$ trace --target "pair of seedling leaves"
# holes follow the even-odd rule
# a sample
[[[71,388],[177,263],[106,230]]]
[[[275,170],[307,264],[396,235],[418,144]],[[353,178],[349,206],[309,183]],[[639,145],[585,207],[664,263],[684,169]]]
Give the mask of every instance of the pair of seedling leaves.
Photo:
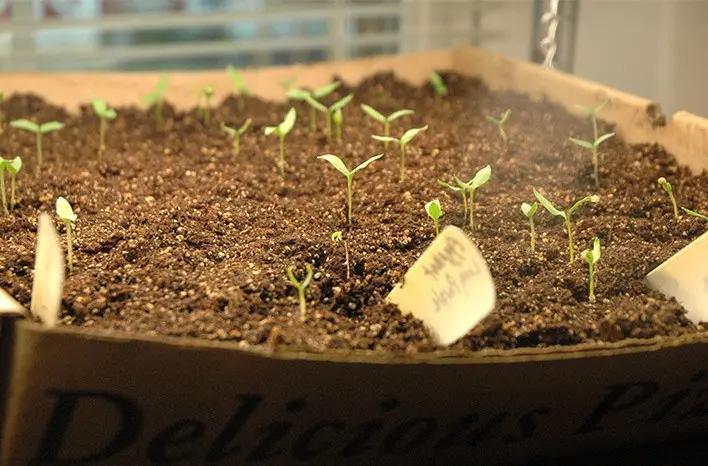
[[[464,210],[464,216],[466,220],[469,210],[469,220],[471,229],[474,230],[474,191],[487,183],[491,177],[492,171],[491,167],[488,164],[487,166],[478,171],[470,181],[464,182],[454,175],[454,179],[457,186],[454,186],[441,180],[437,180],[438,184],[454,191],[458,192],[462,195]],[[469,194],[469,209],[468,206],[468,192]]]

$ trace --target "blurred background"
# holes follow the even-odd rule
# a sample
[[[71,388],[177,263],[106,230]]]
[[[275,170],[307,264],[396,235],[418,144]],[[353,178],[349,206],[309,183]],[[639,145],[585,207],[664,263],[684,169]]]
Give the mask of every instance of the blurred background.
[[[540,24],[541,16],[548,10],[550,0],[0,0],[0,71],[45,70],[163,70],[217,68],[232,64],[237,67],[269,66],[446,48],[468,43],[520,59],[542,62],[538,44],[548,29]],[[556,67],[659,102],[667,114],[682,109],[708,117],[708,109],[708,0],[560,0]]]

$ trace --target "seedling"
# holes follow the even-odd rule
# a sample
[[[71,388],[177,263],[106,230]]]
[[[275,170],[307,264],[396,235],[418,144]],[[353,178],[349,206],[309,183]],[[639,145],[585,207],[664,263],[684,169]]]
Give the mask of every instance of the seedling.
[[[18,156],[13,159],[5,161],[5,166],[10,175],[11,179],[11,187],[10,210],[14,209],[16,204],[16,177],[22,167],[22,159]],[[1,188],[4,196],[4,191],[5,191],[4,186]]]
[[[510,115],[511,111],[512,110],[508,109],[503,113],[502,113],[499,119],[497,119],[491,116],[486,117],[488,121],[497,125],[500,136],[503,142],[504,149],[506,150],[508,143],[508,137],[505,131],[504,126]]]
[[[594,169],[594,176],[596,188],[599,188],[599,166],[598,149],[601,143],[614,136],[616,133],[607,133],[595,139],[595,141],[593,142],[586,141],[574,138],[569,138],[573,143],[583,148],[590,150],[592,154],[593,165]]]
[[[595,292],[595,267],[596,263],[600,260],[601,254],[601,250],[600,241],[598,237],[594,237],[593,250],[587,250],[582,253],[589,267],[589,301],[594,303],[596,301]]]
[[[343,139],[342,134],[343,114],[341,109],[337,109],[332,116],[336,131],[336,141],[341,143]]]
[[[386,116],[385,116],[370,106],[364,104],[360,106],[365,113],[375,120],[383,124],[385,137],[390,137],[390,123],[395,120],[404,116],[410,115],[416,113],[412,110],[406,109],[398,110]],[[388,149],[388,140],[385,143],[385,149]]]
[[[395,138],[388,136],[380,136],[374,135],[373,138],[379,141],[386,142],[395,142],[398,144],[400,152],[400,181],[403,182],[405,178],[405,155],[407,146],[417,134],[428,129],[428,125],[423,127],[410,129],[403,134],[400,139]]]
[[[443,214],[443,212],[440,205],[439,200],[434,200],[425,204],[425,209],[429,217],[433,220],[435,227],[436,236],[439,235],[439,219]]]
[[[658,180],[659,185],[667,192],[669,196],[673,206],[674,218],[677,219],[679,218],[678,208],[676,200],[673,191],[672,185],[667,181],[665,177],[660,177]]]
[[[686,208],[682,207],[681,208],[682,210],[688,214],[695,217],[699,218],[703,220],[708,221],[708,216],[702,214]]]
[[[346,278],[346,280],[350,280],[350,264],[348,246],[347,241],[343,239],[343,235],[341,231],[337,231],[332,233],[331,237],[333,242],[337,243],[342,242],[344,243],[345,251]]]
[[[204,123],[207,125],[211,124],[211,100],[215,92],[214,86],[208,85],[201,89],[198,101],[198,109],[202,116]]]
[[[279,165],[281,177],[285,179],[285,167],[284,144],[285,138],[294,126],[297,117],[295,109],[291,108],[286,115],[283,121],[277,126],[268,126],[263,129],[266,136],[273,134],[277,135],[279,137],[280,153],[280,160]]]
[[[527,217],[529,221],[531,241],[531,251],[534,252],[535,250],[535,235],[534,216],[536,212],[538,207],[538,203],[534,202],[531,206],[527,203],[521,203],[521,209],[522,213]]]
[[[245,83],[242,77],[232,65],[228,65],[227,70],[229,74],[234,85],[239,93],[238,106],[239,111],[243,111],[245,104],[245,98],[249,95],[250,91],[249,87]]]
[[[162,126],[163,120],[163,113],[164,95],[168,86],[169,79],[168,76],[163,74],[160,79],[155,89],[143,97],[142,100],[143,105],[149,106],[154,104],[156,121],[158,126]]]
[[[327,154],[317,157],[327,161],[336,169],[345,176],[347,181],[348,217],[348,224],[350,228],[352,224],[352,198],[353,176],[359,171],[363,169],[375,160],[377,160],[383,156],[383,153],[372,157],[350,171],[348,169],[342,160],[336,156],[331,154]]]
[[[252,122],[252,118],[248,118],[242,126],[238,129],[230,127],[221,122],[221,129],[232,138],[233,142],[233,152],[235,156],[238,156],[240,152],[240,142],[241,136],[243,136],[250,126]]]
[[[443,78],[436,71],[432,71],[429,76],[430,83],[433,88],[435,95],[436,102],[440,102],[442,98],[448,94],[448,88],[444,82]]]
[[[487,166],[479,170],[471,180],[465,183],[455,176],[454,178],[457,185],[457,187],[451,185],[438,179],[438,184],[458,192],[462,194],[466,218],[468,209],[467,206],[467,193],[469,193],[469,204],[470,218],[469,222],[471,230],[474,231],[474,191],[484,185],[491,178],[492,170],[488,164]]]
[[[56,199],[56,213],[61,220],[65,223],[67,234],[67,257],[69,272],[73,272],[73,254],[72,233],[73,225],[76,221],[77,217],[68,201],[62,197]]]
[[[107,121],[115,119],[117,115],[115,110],[109,107],[105,100],[96,97],[92,101],[93,110],[100,119],[100,137],[99,152],[102,152],[105,148],[105,135],[107,127]]]
[[[568,237],[569,247],[569,263],[574,262],[574,249],[571,219],[572,214],[580,207],[589,202],[595,203],[599,202],[599,196],[595,195],[587,196],[576,202],[571,208],[564,212],[558,209],[547,199],[543,196],[534,188],[534,194],[537,199],[544,207],[548,212],[555,216],[559,216],[564,219]]]
[[[5,177],[4,173],[8,165],[9,161],[2,158],[0,158],[0,201],[2,204],[2,208],[4,215],[9,215],[7,200],[6,195]]]
[[[329,107],[327,107],[316,100],[313,97],[309,96],[305,99],[310,106],[325,114],[326,124],[326,133],[329,142],[332,138],[332,115],[337,111],[342,109],[352,100],[354,96],[353,94],[349,94],[336,102]]]
[[[340,87],[341,83],[339,80],[311,91],[300,89],[293,89],[287,92],[288,98],[301,101],[307,101],[308,97],[316,100],[320,100],[330,94],[335,90]],[[316,132],[316,109],[311,104],[310,109],[310,128],[311,132]]]
[[[605,107],[609,100],[605,100],[596,107],[594,109],[580,105],[576,105],[576,107],[586,113],[591,120],[593,128],[593,137],[596,141],[598,138],[597,116],[601,110]]]
[[[294,275],[292,267],[288,268],[287,273],[288,279],[292,286],[298,290],[299,305],[300,311],[300,321],[303,322],[306,320],[306,306],[305,291],[312,281],[313,275],[312,267],[308,264],[306,264],[306,269],[307,273],[305,279],[301,282],[298,281]]]
[[[11,126],[14,128],[20,129],[35,133],[36,137],[36,149],[37,153],[38,167],[41,166],[43,159],[42,138],[44,134],[63,129],[65,125],[62,123],[55,121],[38,124],[26,119],[19,119],[11,122]]]

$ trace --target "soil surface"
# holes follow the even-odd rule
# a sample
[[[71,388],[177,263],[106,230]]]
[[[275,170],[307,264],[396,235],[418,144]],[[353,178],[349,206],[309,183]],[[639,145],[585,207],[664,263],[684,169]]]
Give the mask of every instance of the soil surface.
[[[180,113],[166,107],[166,126],[158,129],[152,114],[137,107],[118,109],[118,118],[109,125],[106,151],[98,155],[98,121],[88,106],[74,116],[31,95],[12,95],[2,104],[6,121],[18,118],[66,121],[66,129],[45,136],[45,162],[37,174],[33,135],[4,125],[0,153],[6,158],[21,154],[25,165],[18,177],[18,207],[8,216],[1,215],[0,284],[24,305],[29,307],[38,213],[51,212],[64,241],[65,228],[53,211],[57,196],[68,198],[78,216],[74,234],[75,270],[66,279],[61,324],[131,334],[187,336],[204,339],[240,341],[243,346],[267,344],[320,351],[327,348],[411,352],[434,352],[436,348],[422,323],[385,303],[385,297],[434,238],[434,228],[423,207],[427,201],[439,198],[444,212],[440,225],[460,225],[469,233],[460,196],[439,186],[435,180],[470,179],[478,169],[491,164],[493,178],[475,193],[476,227],[473,236],[488,262],[499,292],[496,310],[450,349],[455,351],[560,345],[705,332],[704,326],[690,323],[681,306],[644,286],[645,275],[707,230],[707,222],[685,215],[674,221],[670,199],[656,182],[663,175],[672,183],[680,205],[708,213],[708,175],[692,176],[659,146],[629,146],[614,137],[602,145],[601,189],[593,187],[591,154],[568,141],[569,136],[592,139],[591,121],[571,116],[553,103],[532,101],[519,94],[491,92],[481,82],[447,73],[450,94],[439,105],[428,86],[416,88],[388,74],[380,74],[352,89],[341,88],[327,99],[328,104],[352,91],[356,98],[344,111],[344,143],[327,143],[321,113],[316,134],[309,132],[309,110],[297,102],[298,122],[286,141],[287,177],[283,183],[278,172],[278,139],[263,134],[263,127],[280,122],[291,104],[266,102],[249,96],[241,113],[233,96],[214,109],[214,122],[205,126],[196,111]],[[371,139],[382,127],[361,112],[358,104],[366,102],[386,114],[405,107],[417,112],[392,123],[392,134],[398,136],[408,128],[429,125],[408,147],[406,181],[399,182],[399,156],[396,146],[354,178],[354,228],[346,228],[346,179],[318,156],[330,152],[341,156],[350,169],[382,150],[382,144]],[[528,222],[519,209],[522,202],[534,202],[532,187],[536,187],[558,206],[566,208],[585,195],[598,194],[601,202],[582,207],[572,216],[577,260],[569,265],[564,221],[539,208],[536,218],[537,253],[530,252]],[[286,280],[286,268],[293,266],[300,278],[309,263],[316,273],[307,293],[307,322],[299,322],[297,292]],[[588,301],[588,269],[579,252],[590,247],[595,236],[602,240],[602,258],[597,267],[597,302]],[[219,122],[238,127],[249,116],[254,125],[242,139],[240,156],[235,156]],[[510,140],[507,151],[488,115],[497,115],[512,109],[506,127]],[[351,278],[346,280],[345,251],[330,235],[341,229],[351,254]]]

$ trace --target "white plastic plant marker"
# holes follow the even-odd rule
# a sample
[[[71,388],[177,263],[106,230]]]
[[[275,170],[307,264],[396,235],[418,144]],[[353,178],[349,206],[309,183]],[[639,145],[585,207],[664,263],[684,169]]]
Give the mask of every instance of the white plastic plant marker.
[[[687,310],[687,317],[695,323],[708,322],[708,231],[649,273],[646,278],[646,282],[650,288],[657,290],[667,296],[675,298]]]
[[[25,311],[23,307],[15,300],[4,290],[0,288],[0,317],[5,316],[21,316],[25,315]]]
[[[450,345],[464,336],[493,310],[496,300],[496,289],[487,264],[481,253],[471,239],[459,228],[452,226],[446,226],[405,275],[403,283],[396,286],[387,297],[388,301],[398,306],[402,313],[410,313],[421,320],[429,329],[437,344],[443,346]]]
[[[60,242],[59,237],[53,222],[48,214],[44,213],[39,216],[35,265],[35,272],[33,284],[30,310],[32,314],[39,317],[44,325],[51,327],[55,326],[59,318],[65,273],[65,261]]]

